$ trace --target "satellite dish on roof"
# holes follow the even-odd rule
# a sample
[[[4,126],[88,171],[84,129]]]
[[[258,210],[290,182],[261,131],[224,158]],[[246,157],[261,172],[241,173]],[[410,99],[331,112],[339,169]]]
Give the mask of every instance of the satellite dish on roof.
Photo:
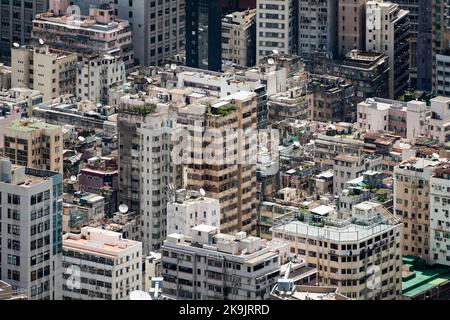
[[[152,300],[150,294],[144,291],[140,290],[135,290],[137,291],[132,291],[130,294],[130,300]]]
[[[170,66],[171,70],[176,70],[177,69],[177,65],[175,64],[171,64]]]
[[[15,48],[19,48],[20,47],[19,43],[15,42],[14,41],[13,45]]]
[[[39,40],[40,45],[44,45],[44,41],[41,37]]]
[[[277,54],[280,52],[276,49],[274,49],[272,50],[273,54]]]
[[[73,175],[70,177],[70,181],[72,182],[76,182],[77,178],[75,175]]]
[[[127,213],[129,208],[128,207],[126,204],[121,204],[118,209],[119,209],[119,212],[124,214]]]
[[[269,58],[268,60],[268,64],[271,65],[272,65],[276,62],[275,61],[273,58]]]
[[[204,189],[202,188],[200,188],[199,192],[202,197],[205,197],[206,193]]]
[[[86,141],[86,138],[82,136],[79,136],[78,139],[81,143],[82,142]]]

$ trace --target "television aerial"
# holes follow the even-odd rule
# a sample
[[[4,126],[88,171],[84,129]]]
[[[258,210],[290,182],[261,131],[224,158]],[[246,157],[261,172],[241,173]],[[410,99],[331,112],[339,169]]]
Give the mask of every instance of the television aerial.
[[[176,70],[177,69],[177,65],[175,64],[171,64],[170,66],[171,70]]]
[[[39,40],[40,45],[44,45],[44,41],[41,37]]]
[[[19,43],[15,42],[14,41],[13,45],[15,48],[19,48],[20,47]]]
[[[271,65],[272,65],[276,62],[275,61],[273,58],[269,58],[268,60],[268,64]]]
[[[277,54],[280,52],[276,49],[274,49],[272,50],[273,54]]]
[[[78,139],[81,143],[82,142],[86,141],[86,138],[82,136],[79,136]]]
[[[76,182],[77,181],[77,177],[74,175],[73,174],[70,178],[71,183],[72,182]]]
[[[206,193],[204,189],[202,188],[200,188],[199,192],[202,197],[205,197]]]
[[[119,212],[123,214],[127,213],[129,208],[128,207],[126,204],[121,204],[118,209],[119,209]]]

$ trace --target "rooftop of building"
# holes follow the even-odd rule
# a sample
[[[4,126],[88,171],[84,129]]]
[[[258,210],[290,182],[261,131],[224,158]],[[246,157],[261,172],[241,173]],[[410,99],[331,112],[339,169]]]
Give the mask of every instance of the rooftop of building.
[[[356,213],[354,217],[347,219],[338,219],[336,215],[328,217],[320,216],[308,212],[303,209],[285,216],[274,224],[274,226],[271,230],[275,233],[279,232],[299,236],[316,237],[320,237],[328,240],[345,242],[350,241],[360,241],[389,230],[394,226],[399,224],[399,221],[380,204],[366,201],[361,203],[353,209],[354,213],[361,211],[367,213],[367,216],[361,216]]]
[[[349,298],[339,293],[337,287],[314,286],[306,285],[295,285],[292,291],[281,291],[278,284],[271,290],[271,296],[276,299],[287,300],[349,300]]]
[[[93,252],[99,255],[114,257],[125,250],[131,247],[140,247],[143,245],[139,242],[127,239],[123,239],[121,233],[90,227],[83,227],[80,234],[69,233],[63,234],[63,246],[66,250],[68,249],[86,252]]]
[[[406,256],[403,257],[402,278],[402,295],[412,298],[425,293],[429,290],[449,282],[450,280],[450,267],[438,265],[427,266],[424,261],[417,257]]]
[[[10,160],[6,158],[0,158],[0,183],[6,183],[15,185],[27,188],[40,184],[45,181],[49,178],[59,174],[59,173],[51,171],[32,168],[12,164]]]
[[[12,121],[8,127],[8,129],[23,132],[32,132],[36,130],[62,130],[62,127],[57,125],[50,124],[43,121],[37,120],[31,119],[33,120],[25,119],[18,119],[20,120],[16,120]]]

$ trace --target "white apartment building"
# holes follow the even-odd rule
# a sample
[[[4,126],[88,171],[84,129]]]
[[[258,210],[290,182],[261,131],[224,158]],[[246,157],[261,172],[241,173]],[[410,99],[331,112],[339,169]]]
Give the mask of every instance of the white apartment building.
[[[450,266],[450,162],[444,162],[436,167],[430,181],[430,259],[432,263]]]
[[[425,127],[426,119],[430,112],[430,108],[426,106],[425,102],[413,100],[405,103],[405,102],[374,97],[357,104],[357,119],[358,127],[361,131],[372,132],[391,132],[405,138],[413,139],[421,135],[425,134]]]
[[[62,175],[58,173],[12,165],[10,161],[5,159],[0,159],[0,206],[1,210],[0,221],[0,245],[1,249],[0,254],[0,277],[12,285],[13,290],[18,289],[25,289],[30,300],[61,300],[62,228],[61,224],[62,206]]]
[[[374,171],[381,171],[382,163],[382,157],[372,156],[359,156],[347,154],[338,154],[334,159],[333,169],[334,171],[333,179],[334,185],[333,190],[334,194],[340,194],[345,187],[347,181],[352,180],[359,177],[363,175],[363,173],[369,170]]]
[[[77,64],[77,71],[76,94],[77,98],[81,100],[88,100],[95,103],[107,103],[109,95],[109,89],[114,86],[123,84],[126,78],[125,64],[119,56],[114,56],[105,54],[92,57],[85,57],[82,61]]]
[[[280,271],[278,253],[272,252],[268,246],[262,244],[261,238],[251,236],[247,236],[245,232],[239,232],[234,236],[218,233],[218,228],[201,224],[191,229],[191,236],[186,236],[179,234],[170,234],[162,247],[162,275],[164,279],[163,294],[179,299],[196,300],[209,300],[213,299],[226,300],[263,300],[269,298],[270,290],[279,278]]]
[[[176,115],[167,104],[160,104],[158,100],[149,96],[141,95],[129,95],[122,97],[118,118],[119,158],[119,203],[126,203],[131,210],[139,213],[141,222],[141,234],[144,254],[158,250],[166,237],[167,225],[167,199],[165,191],[171,183],[175,184],[173,163],[171,161],[171,134],[176,122]]]
[[[432,138],[437,140],[441,143],[446,143],[450,141],[450,97],[439,96],[430,100],[431,106],[431,115],[428,121],[427,135]]]
[[[337,48],[337,0],[300,0],[298,3],[298,52],[301,57],[310,57],[318,52],[328,54],[331,59]]]
[[[12,87],[17,87],[28,88],[40,91],[43,95],[43,101],[45,102],[66,94],[74,95],[76,84],[76,70],[77,54],[70,52],[66,52],[52,49],[47,45],[36,45],[34,48],[26,46],[11,49],[11,58],[12,74],[11,83]]]
[[[294,0],[257,0],[257,14],[256,23],[257,21],[256,36],[257,41],[256,50],[256,61],[257,63],[265,56],[272,54],[274,49],[284,53],[296,53],[295,43],[294,22],[295,17]]]
[[[63,237],[63,264],[64,270],[62,287],[64,300],[128,300],[131,292],[142,288],[142,243],[133,240],[123,239],[120,233],[89,227],[83,227],[80,234],[67,233]]]
[[[366,2],[366,50],[370,52],[381,52],[386,54],[389,58],[389,98],[396,99],[400,97],[408,87],[409,73],[409,48],[410,50],[409,37],[410,24],[409,17],[409,11],[401,9],[398,4],[391,2],[375,0]]]
[[[256,9],[252,10],[240,11],[227,15],[222,18],[222,60],[229,64],[235,64],[241,66],[252,66],[256,65]]]
[[[220,207],[219,200],[202,196],[189,190],[184,192],[185,195],[177,195],[177,200],[167,203],[167,234],[177,233],[189,236],[192,228],[201,224],[210,225],[214,227],[220,227]]]
[[[389,213],[381,204],[369,202],[363,202],[354,206],[352,219],[344,220],[337,220],[324,216],[320,216],[303,213],[303,218],[299,219],[293,216],[291,220],[284,221],[272,228],[273,238],[289,241],[292,254],[296,254],[307,262],[310,267],[318,268],[318,282],[320,286],[335,286],[339,288],[340,293],[352,299],[365,300],[391,300],[400,296],[402,288],[402,255],[401,250],[402,224]]]
[[[434,81],[436,84],[436,94],[441,95],[450,96],[450,55],[444,54],[436,54],[436,60],[435,69],[436,67],[435,75],[436,79]]]

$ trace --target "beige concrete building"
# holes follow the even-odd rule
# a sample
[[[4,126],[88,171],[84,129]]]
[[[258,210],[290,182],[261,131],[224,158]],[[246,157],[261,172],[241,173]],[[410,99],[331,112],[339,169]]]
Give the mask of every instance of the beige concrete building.
[[[88,16],[65,15],[66,10],[69,4],[67,0],[60,9],[52,12],[38,14],[33,21],[32,37],[36,40],[41,39],[53,48],[75,52],[80,56],[84,56],[99,53],[105,53],[120,56],[125,64],[127,70],[134,66],[134,55],[133,51],[131,26],[127,20],[118,19],[113,8],[107,3],[90,7]]]
[[[25,166],[31,168],[42,169],[63,173],[63,138],[62,127],[46,123],[41,121],[29,120],[15,120],[4,130],[4,156],[10,159],[13,164]]]
[[[401,295],[402,275],[401,267],[402,263],[401,247],[402,227],[400,221],[393,216],[379,203],[363,202],[353,207],[352,218],[345,220],[336,220],[336,215],[330,216],[304,212],[298,216],[294,216],[281,222],[272,229],[274,239],[283,239],[290,242],[291,252],[306,260],[309,266],[318,269],[318,285],[323,286],[335,286],[339,288],[340,293],[352,299],[365,300],[388,300],[397,298]]]
[[[254,66],[256,63],[256,9],[239,12],[235,12],[222,18],[222,60],[242,66]]]
[[[183,127],[188,130],[193,138],[193,157],[187,167],[187,178],[186,183],[187,187],[195,190],[204,189],[207,197],[219,199],[221,219],[220,230],[225,233],[234,233],[240,231],[245,231],[250,234],[256,234],[256,220],[257,216],[256,207],[257,198],[256,191],[256,157],[253,162],[251,157],[256,155],[255,149],[256,145],[253,135],[245,136],[238,129],[252,129],[256,134],[256,117],[257,101],[255,93],[247,92],[239,92],[223,98],[217,102],[207,106],[203,105],[194,107],[189,106],[180,109],[179,120],[187,124]],[[205,148],[205,143],[211,143]]]
[[[74,53],[50,49],[49,46],[45,45],[37,45],[33,47],[25,46],[12,48],[11,58],[12,60],[12,76],[11,83],[12,87],[24,87],[40,91],[43,95],[44,102],[51,100],[65,94],[75,94],[76,80],[76,71],[77,55]]]
[[[63,237],[63,263],[64,271],[63,278],[72,280],[65,281],[62,287],[63,291],[63,300],[128,300],[131,292],[135,290],[141,290],[143,285],[142,274],[142,243],[127,239],[123,239],[120,233],[89,227],[83,227],[80,234],[67,233]]]
[[[366,4],[367,0],[338,0],[338,15],[337,19],[338,35],[338,51],[339,55],[344,56],[353,49],[364,50],[365,46],[366,18]]]
[[[402,162],[394,168],[394,212],[402,221],[404,226],[403,255],[420,256],[428,262],[430,262],[430,200],[430,178],[433,173],[434,167],[438,165],[441,161],[434,161],[427,159],[416,158],[412,157]]]

